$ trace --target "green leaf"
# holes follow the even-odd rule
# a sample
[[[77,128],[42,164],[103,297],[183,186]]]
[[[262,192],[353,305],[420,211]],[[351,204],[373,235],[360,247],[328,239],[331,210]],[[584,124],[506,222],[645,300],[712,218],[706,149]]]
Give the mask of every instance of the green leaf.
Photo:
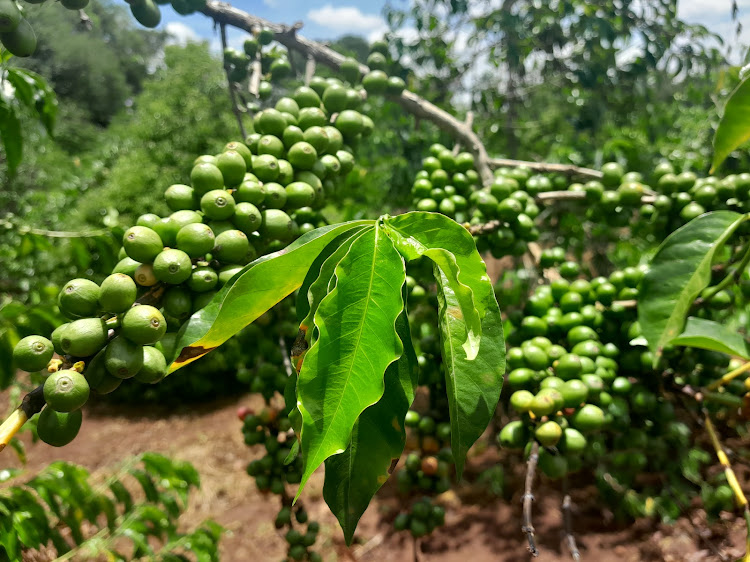
[[[349,251],[353,243],[362,233],[364,229],[358,228],[345,233],[327,246],[310,269],[300,289],[297,301],[297,314],[301,317],[299,338],[304,338],[305,345],[298,339],[295,346],[300,346],[300,349],[294,349],[292,353],[295,368],[299,370],[300,353],[304,353],[311,346],[315,339],[314,318],[321,301],[328,294],[331,281],[334,277],[335,268]]]
[[[147,472],[139,469],[135,469],[128,472],[140,483],[146,498],[150,502],[158,502],[159,498],[159,494],[152,478]]]
[[[309,294],[314,284],[324,279],[326,288],[330,279],[333,275],[333,271],[338,263],[348,251],[357,235],[361,233],[364,227],[349,229],[327,245],[319,254],[311,265],[299,290],[296,300],[296,312],[303,325],[302,319],[308,317],[315,304],[319,304],[317,290],[313,290],[313,295]],[[333,256],[339,256],[337,258],[329,259]]]
[[[121,481],[115,480],[109,483],[109,488],[117,501],[123,505],[123,509],[126,514],[133,509],[134,502],[130,493]]]
[[[395,235],[397,247],[407,259],[411,260],[424,255],[432,260],[442,270],[456,297],[467,328],[465,342],[466,354],[469,359],[473,359],[478,352],[481,334],[481,320],[485,314],[488,303],[476,293],[484,294],[491,283],[486,271],[486,267],[477,251],[473,238],[465,228],[449,218],[439,213],[412,212],[386,219],[386,225]]]
[[[477,283],[477,296],[485,306],[485,313],[481,323],[482,337],[476,358],[469,359],[462,344],[466,337],[467,328],[458,298],[445,273],[436,266],[435,275],[438,285],[439,318],[442,350],[451,426],[451,443],[458,477],[461,477],[468,450],[486,429],[493,416],[499,400],[505,369],[505,347],[501,316],[491,283]]]
[[[52,135],[58,109],[58,104],[56,96],[49,84],[41,75],[24,68],[10,68],[7,73],[7,77],[16,89],[16,98],[36,114],[40,119],[48,134]]]
[[[346,223],[316,229],[304,235],[284,249],[260,258],[246,266],[217,293],[209,304],[191,317],[180,330],[176,347],[179,354],[170,367],[170,373],[194,361],[216,348],[287,296],[300,287],[310,266],[321,251],[333,240],[341,234],[353,228],[370,225],[375,221],[353,221]]]
[[[302,419],[300,439],[305,468],[297,498],[312,473],[330,456],[342,453],[348,446],[354,424],[365,409],[378,401],[383,394],[385,369],[403,353],[403,347],[395,329],[395,323],[404,306],[402,290],[405,280],[405,263],[381,227],[377,225],[360,236],[336,268],[336,286],[322,301],[315,316],[315,323],[320,337],[306,353],[297,384],[297,400]]]
[[[750,76],[741,82],[730,95],[726,103],[723,114],[719,122],[713,141],[714,155],[711,168],[709,173],[713,173],[731,152],[750,139]]]
[[[403,451],[405,443],[405,431],[404,418],[413,400],[418,378],[416,356],[412,345],[407,314],[403,310],[396,323],[397,332],[405,350],[400,358],[387,367],[384,378],[385,386],[382,398],[363,412],[354,427],[349,445],[344,453],[327,458],[325,465],[324,498],[343,529],[347,545],[350,545],[358,522],[376,492],[387,480]]]
[[[34,81],[30,79],[16,68],[9,68],[5,77],[15,90],[14,98],[29,109],[34,110],[34,106],[35,86]]]
[[[13,175],[22,158],[22,135],[20,122],[13,108],[4,104],[0,104],[0,140],[2,142],[8,167],[8,175]]]
[[[715,255],[747,216],[728,211],[718,211],[705,214],[689,222],[671,234],[662,244],[653,259],[641,285],[638,306],[638,316],[642,334],[646,339],[654,356],[654,367],[658,362],[664,346],[681,333],[689,310],[695,299],[711,280],[711,266]]]
[[[290,448],[289,452],[284,460],[284,466],[288,465],[295,461],[299,453],[299,440],[295,439]]]
[[[720,352],[750,360],[750,346],[745,338],[739,333],[726,327],[718,322],[689,316],[683,333],[671,340],[670,344],[693,347]]]

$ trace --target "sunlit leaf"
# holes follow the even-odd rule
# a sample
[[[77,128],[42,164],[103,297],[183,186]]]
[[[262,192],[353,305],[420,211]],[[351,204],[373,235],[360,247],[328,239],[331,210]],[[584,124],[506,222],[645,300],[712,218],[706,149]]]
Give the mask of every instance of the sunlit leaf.
[[[384,380],[385,386],[383,395],[377,403],[365,409],[354,426],[349,445],[344,453],[330,457],[325,463],[325,479],[323,491],[324,498],[341,525],[347,544],[351,543],[358,522],[374,495],[389,477],[404,448],[405,440],[404,418],[413,400],[417,381],[416,355],[412,346],[407,316],[404,310],[397,320],[396,327],[400,339],[404,347],[404,352],[398,360],[390,364],[386,370]]]
[[[342,453],[349,444],[354,424],[365,409],[378,401],[383,394],[385,369],[403,353],[403,347],[395,329],[395,322],[403,308],[402,287],[405,280],[404,261],[381,226],[377,226],[359,236],[335,270],[336,286],[322,301],[315,316],[315,324],[320,336],[306,354],[297,384],[297,403],[302,416],[301,449],[305,467],[298,495],[313,472],[330,456]]]
[[[718,211],[705,214],[691,221],[670,235],[662,244],[653,259],[641,285],[638,306],[638,316],[641,330],[654,356],[654,366],[658,362],[664,346],[681,333],[688,313],[695,299],[711,280],[711,265],[717,252],[747,217],[730,211]]]

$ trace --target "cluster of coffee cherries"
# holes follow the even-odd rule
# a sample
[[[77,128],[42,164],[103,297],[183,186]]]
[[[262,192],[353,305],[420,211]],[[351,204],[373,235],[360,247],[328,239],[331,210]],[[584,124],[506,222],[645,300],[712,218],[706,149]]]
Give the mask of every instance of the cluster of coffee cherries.
[[[418,538],[431,534],[437,528],[445,524],[445,509],[441,506],[435,503],[428,497],[423,497],[414,503],[408,513],[399,513],[394,520],[394,529],[397,531],[410,531],[413,537]]]
[[[635,232],[654,233],[663,237],[693,219],[709,211],[726,210],[745,212],[750,201],[750,173],[734,174],[721,178],[714,176],[701,177],[692,171],[688,170],[677,172],[671,163],[664,161],[657,165],[648,179],[638,172],[628,171],[618,162],[605,163],[601,168],[602,176],[601,180],[590,180],[584,183],[571,183],[567,190],[585,192],[585,198],[589,207],[586,212],[586,217],[593,222],[602,223],[605,216],[608,226],[632,226]]]
[[[285,538],[289,546],[286,560],[308,560],[312,562],[323,560],[319,554],[309,549],[316,543],[319,526],[317,522],[309,521],[308,515],[300,501],[292,505],[291,497],[286,494],[286,484],[298,484],[301,480],[303,467],[301,457],[291,454],[291,445],[296,438],[293,432],[290,420],[284,413],[270,406],[266,406],[256,414],[248,407],[241,407],[238,411],[238,417],[243,423],[242,429],[245,443],[250,447],[263,445],[266,453],[263,457],[251,461],[247,466],[247,474],[254,478],[259,491],[272,493],[280,497],[281,507],[275,519],[275,527],[280,530],[286,529]],[[306,529],[303,533],[300,525],[306,525]]]
[[[524,451],[527,456],[535,440],[539,446],[539,469],[552,479],[583,469],[593,470],[600,493],[622,515],[632,517],[659,515],[666,520],[674,520],[701,488],[712,498],[727,495],[727,489],[705,477],[695,459],[707,453],[691,447],[691,429],[675,412],[675,402],[682,386],[705,387],[739,364],[723,353],[668,345],[655,368],[637,319],[637,299],[645,268],[633,267],[617,270],[606,277],[583,278],[576,263],[568,259],[555,247],[542,254],[557,277],[534,290],[521,310],[511,310],[508,315],[513,327],[508,336],[507,370],[504,394],[506,409],[513,419],[501,429],[497,439],[500,447]],[[747,383],[739,378],[706,398],[705,406],[713,415],[730,420],[738,415]],[[670,482],[668,487],[641,477],[645,473],[659,473]],[[706,314],[723,313],[720,307],[706,310]],[[726,505],[717,500],[710,507]]]
[[[133,278],[121,273],[115,273],[105,278],[101,285],[84,278],[71,280],[61,290],[58,300],[59,309],[70,321],[56,328],[49,339],[36,335],[25,337],[14,347],[13,358],[18,368],[31,372],[46,370],[50,373],[43,385],[46,406],[41,414],[38,425],[38,434],[43,441],[55,446],[62,446],[72,441],[80,429],[82,417],[80,409],[87,401],[92,389],[101,395],[111,392],[126,379],[134,378],[140,382],[155,383],[167,376],[167,362],[162,349],[158,344],[167,331],[167,320],[157,307],[137,303],[138,288]],[[52,359],[55,352],[64,359]]]

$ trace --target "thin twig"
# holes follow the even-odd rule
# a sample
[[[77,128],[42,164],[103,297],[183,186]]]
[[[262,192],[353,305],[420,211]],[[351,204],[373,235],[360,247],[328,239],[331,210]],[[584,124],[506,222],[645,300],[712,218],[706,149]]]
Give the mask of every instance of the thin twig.
[[[251,75],[247,91],[257,99],[259,96],[259,92],[262,72],[261,55],[260,51],[258,51],[251,65]]]
[[[744,253],[742,259],[733,271],[727,275],[704,296],[697,300],[693,305],[701,306],[712,299],[721,291],[730,285],[738,281],[750,261],[750,247],[749,245]]]
[[[579,191],[549,191],[540,193],[535,197],[536,201],[541,203],[550,204],[569,201],[585,201],[586,193]],[[477,235],[490,234],[503,226],[504,222],[496,219],[494,219],[478,225],[470,225],[466,227],[472,235]],[[644,194],[641,199],[641,203],[645,204],[654,202],[655,196],[648,194]]]
[[[237,103],[234,83],[231,79],[229,70],[226,64],[224,64],[225,73],[227,78],[228,89],[233,112],[237,121],[240,132],[244,141],[247,135],[245,129],[242,118],[242,113]],[[222,46],[223,51],[228,48],[226,33],[226,27],[224,23],[219,23]]]
[[[723,466],[728,485],[730,486],[735,497],[736,503],[743,511],[743,515],[746,523],[746,549],[745,556],[741,559],[743,562],[750,559],[750,505],[738,481],[727,456],[722,447],[715,430],[708,411],[704,408],[703,410],[705,426],[719,462]]]
[[[527,470],[526,474],[524,494],[522,498],[523,506],[523,517],[522,532],[526,534],[528,542],[528,549],[533,557],[537,557],[539,553],[536,546],[534,535],[535,531],[532,522],[532,504],[534,497],[532,492],[534,479],[539,455],[539,443],[534,441],[527,463]]]
[[[84,238],[99,237],[111,234],[111,231],[107,229],[101,229],[86,231],[57,231],[44,229],[34,228],[26,226],[14,224],[13,222],[6,220],[0,220],[0,227],[8,229],[16,229],[19,234],[30,234],[42,236],[50,238]]]
[[[578,176],[593,179],[601,179],[603,176],[602,172],[595,170],[568,164],[542,163],[530,162],[512,159],[496,158],[491,158],[488,163],[492,168],[525,166],[535,171],[545,173],[558,173],[570,176]]]
[[[562,482],[563,498],[561,509],[563,518],[564,534],[565,541],[573,559],[577,562],[580,561],[580,555],[572,528],[572,503],[568,488],[569,484],[567,475],[565,475]]]
[[[422,562],[421,543],[421,539],[414,536],[413,543],[413,562]]]
[[[381,532],[370,539],[364,544],[362,545],[353,552],[353,556],[355,559],[359,559],[363,557],[369,553],[369,552],[378,547],[384,542],[384,536]]]
[[[750,361],[742,365],[736,369],[727,373],[706,387],[706,390],[711,391],[715,390],[726,384],[735,378],[750,370]]]
[[[472,111],[468,111],[466,117],[465,121],[465,125],[470,128],[473,126],[474,114]],[[451,153],[455,156],[458,155],[461,147],[460,143],[456,142]]]

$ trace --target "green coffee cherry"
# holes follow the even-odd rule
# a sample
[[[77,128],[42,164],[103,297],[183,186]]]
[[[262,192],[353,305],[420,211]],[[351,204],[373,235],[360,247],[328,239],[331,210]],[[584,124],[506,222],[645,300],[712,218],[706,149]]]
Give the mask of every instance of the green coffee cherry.
[[[144,383],[153,384],[162,380],[167,374],[167,363],[163,354],[154,347],[147,346],[142,348],[143,358],[143,366],[135,376],[135,380]]]
[[[220,234],[216,237],[215,246],[213,250],[212,255],[221,262],[226,263],[245,263],[252,252],[254,255],[254,250],[250,244],[245,233],[239,230],[229,230]]]
[[[87,318],[74,321],[66,325],[60,336],[60,346],[63,353],[71,355],[75,357],[88,357],[95,354],[107,344],[108,331],[104,321],[98,318]]]
[[[121,379],[133,378],[143,366],[143,355],[142,346],[129,340],[125,337],[119,336],[110,342],[105,351],[105,366],[107,370],[111,375]]]
[[[163,249],[164,245],[159,235],[153,230],[147,227],[135,226],[127,230],[123,237],[123,246],[129,257],[142,263],[151,263],[154,259]]]
[[[231,218],[235,211],[235,201],[231,194],[225,190],[222,189],[218,190],[213,190],[208,192],[202,196],[200,201],[201,209],[206,217],[213,220],[223,220]]]
[[[190,276],[192,272],[192,262],[190,256],[181,250],[175,249],[166,249],[154,258],[153,271],[157,280],[172,284],[179,284],[187,280]]]
[[[80,429],[82,422],[82,414],[80,409],[68,413],[58,412],[47,406],[42,411],[39,417],[37,425],[37,434],[42,441],[52,446],[61,447],[70,443],[77,435]]]
[[[69,281],[63,288],[59,294],[58,299],[58,304],[62,312],[67,316],[75,318],[82,317],[87,317],[95,315],[99,306],[100,287],[92,281],[80,278]]]
[[[118,313],[128,310],[135,302],[137,295],[137,286],[133,279],[129,276],[123,273],[115,273],[105,278],[101,285],[99,293],[99,305],[105,312]]]
[[[212,290],[218,284],[218,275],[214,269],[209,267],[197,267],[192,273],[190,278],[187,283],[189,288],[196,293],[205,293]],[[195,309],[198,303],[198,299],[196,298],[193,304]]]
[[[189,291],[181,287],[175,287],[169,289],[164,295],[162,302],[162,306],[167,315],[179,319],[187,318],[191,314],[192,308],[192,298]]]
[[[122,335],[134,343],[142,345],[147,345],[155,343],[161,339],[166,331],[167,326],[166,321],[159,310],[149,305],[137,305],[129,310],[123,317],[121,329]]]
[[[215,236],[213,230],[207,224],[199,223],[194,223],[183,226],[176,235],[177,248],[185,253],[192,258],[199,258],[204,256],[214,248],[215,242]]]
[[[41,336],[33,335],[21,339],[16,345],[13,350],[13,359],[17,367],[28,372],[35,372],[46,368],[52,358],[54,351],[53,343],[49,340]]]
[[[181,184],[176,184],[169,187],[165,192],[165,198],[167,205],[171,211],[188,210],[192,210],[195,204],[194,191],[192,187]]]
[[[85,404],[88,399],[90,392],[89,386],[84,376],[76,371],[70,370],[62,370],[51,374],[46,380],[43,386],[43,392],[45,400],[49,407],[58,412],[71,412],[80,408]]]

